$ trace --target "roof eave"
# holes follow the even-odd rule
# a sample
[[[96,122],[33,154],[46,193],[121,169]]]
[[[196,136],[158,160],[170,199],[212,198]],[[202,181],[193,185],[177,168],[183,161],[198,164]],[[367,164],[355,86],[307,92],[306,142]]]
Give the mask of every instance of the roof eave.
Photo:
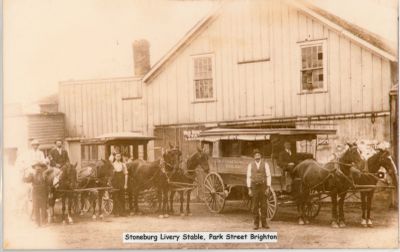
[[[367,48],[373,52],[391,61],[396,62],[398,61],[397,57],[394,55],[373,45],[367,41],[366,41],[355,35],[349,31],[329,20],[321,15],[317,13],[301,3],[300,3],[296,1],[285,0],[287,3],[297,8],[307,14],[318,20],[337,32],[351,40]]]

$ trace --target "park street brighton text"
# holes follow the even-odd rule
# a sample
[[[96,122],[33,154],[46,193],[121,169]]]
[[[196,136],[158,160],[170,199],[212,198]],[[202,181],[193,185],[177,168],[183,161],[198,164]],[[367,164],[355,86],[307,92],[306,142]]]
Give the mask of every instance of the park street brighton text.
[[[123,243],[266,243],[277,242],[278,239],[277,232],[127,232],[123,234]]]

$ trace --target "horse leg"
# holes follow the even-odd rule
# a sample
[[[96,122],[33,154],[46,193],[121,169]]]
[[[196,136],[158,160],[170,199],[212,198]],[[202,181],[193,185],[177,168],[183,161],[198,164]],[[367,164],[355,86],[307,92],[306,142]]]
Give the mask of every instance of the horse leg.
[[[332,192],[331,194],[332,210],[332,218],[331,227],[336,228],[340,227],[338,225],[337,217],[338,219],[337,210],[337,192]]]
[[[138,198],[139,192],[138,190],[134,190],[133,194],[133,198],[134,202],[133,201],[134,207],[134,214],[139,214]]]
[[[69,224],[73,224],[72,213],[72,209],[74,202],[74,195],[71,193],[69,193],[67,198],[68,200],[68,213],[67,218],[68,216],[68,222]]]
[[[168,218],[169,217],[167,209],[168,205],[168,188],[164,188],[166,189],[163,189],[163,210],[164,218]]]
[[[97,200],[98,196],[96,192],[91,192],[91,197],[92,213],[92,220],[96,220],[97,219],[96,212]]]
[[[191,191],[187,191],[186,204],[186,214],[189,216],[193,215],[192,214],[190,210]],[[182,193],[182,198],[183,196],[183,191]]]
[[[369,227],[373,227],[372,220],[371,222],[370,215],[372,205],[372,202],[374,191],[372,191],[367,193],[367,226]]]
[[[298,224],[300,225],[304,225],[304,222],[302,216],[303,215],[302,210],[302,203],[299,201],[297,201],[297,202],[296,206],[297,204],[298,220]]]
[[[66,224],[65,215],[65,207],[66,209],[65,205],[66,197],[65,198],[65,193],[64,193],[61,198],[62,204],[62,223],[65,224]]]
[[[344,215],[344,203],[346,196],[347,193],[342,193],[339,200],[339,227],[343,228],[346,227]]]
[[[170,194],[169,203],[169,212],[172,216],[174,213],[173,204],[174,204],[173,200],[174,200],[175,191],[173,189]]]
[[[184,198],[183,191],[181,191],[179,192],[180,202],[180,216],[184,216],[183,206],[184,200]]]
[[[366,193],[364,192],[360,192],[361,200],[362,217],[361,224],[363,227],[367,227],[366,212],[367,205],[366,200]]]
[[[163,197],[162,193],[162,189],[160,188],[158,189],[157,190],[157,194],[158,204],[158,208],[157,212],[160,213],[160,216],[158,216],[162,218],[163,217],[162,208],[162,200],[163,202],[162,195]]]
[[[97,202],[98,200],[99,212],[98,210],[99,214],[99,218],[101,219],[104,219],[102,204],[103,198],[105,192],[103,191],[99,191],[98,193]],[[96,199],[95,200],[96,202]]]

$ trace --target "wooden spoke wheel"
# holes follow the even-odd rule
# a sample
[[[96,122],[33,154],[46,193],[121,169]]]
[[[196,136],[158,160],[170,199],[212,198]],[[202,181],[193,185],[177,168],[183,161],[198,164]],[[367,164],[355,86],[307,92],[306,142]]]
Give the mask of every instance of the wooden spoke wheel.
[[[107,216],[111,214],[113,209],[113,201],[110,196],[110,193],[107,191],[105,191],[103,196],[102,199],[101,206],[105,215]]]
[[[266,196],[267,204],[267,218],[268,220],[272,220],[274,217],[276,213],[278,204],[277,203],[277,198],[276,194],[272,188],[271,186],[270,189],[267,194]]]
[[[225,187],[223,181],[221,177],[218,173],[212,172],[207,175],[204,180],[204,200],[206,204],[210,211],[214,213],[218,213],[222,212],[223,208],[224,208],[226,195],[225,192]]]
[[[321,208],[321,196],[318,192],[313,190],[314,191],[310,191],[310,194],[309,201],[306,203],[304,211],[305,211],[305,214],[310,220],[315,218],[319,213]]]

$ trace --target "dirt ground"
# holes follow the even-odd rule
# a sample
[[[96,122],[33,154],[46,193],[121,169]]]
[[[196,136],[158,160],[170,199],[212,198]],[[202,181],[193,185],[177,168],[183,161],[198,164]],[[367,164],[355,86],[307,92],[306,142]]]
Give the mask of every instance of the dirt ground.
[[[51,224],[45,227],[37,228],[25,217],[9,218],[5,215],[4,248],[21,249],[27,248],[36,249],[74,249],[83,248],[87,249],[137,248],[275,248],[397,248],[399,244],[398,219],[398,212],[380,209],[374,209],[374,228],[362,228],[359,223],[360,219],[359,206],[352,204],[346,205],[347,228],[334,229],[329,226],[330,214],[330,205],[323,206],[320,215],[310,225],[300,226],[296,224],[296,215],[294,207],[285,206],[280,208],[275,220],[270,223],[271,229],[267,231],[278,231],[278,243],[260,244],[150,244],[122,244],[122,232],[161,231],[251,231],[252,216],[247,212],[234,204],[230,205],[223,214],[211,214],[203,204],[196,203],[192,205],[193,211],[193,216],[186,217],[172,216],[166,219],[160,219],[155,215],[130,216],[126,217],[108,217],[103,220],[92,221],[90,216],[75,217],[75,223],[71,225],[64,225],[60,223]]]
[[[274,220],[270,222],[271,229],[267,231],[276,231],[278,235],[278,243],[238,244],[122,244],[122,232],[180,231],[178,232],[195,231],[252,231],[252,217],[250,213],[233,202],[228,202],[222,214],[211,214],[203,203],[194,203],[191,208],[194,215],[185,217],[177,216],[171,216],[165,219],[160,219],[154,214],[147,214],[139,216],[117,217],[108,216],[103,220],[93,221],[90,215],[74,218],[75,223],[71,225],[64,225],[59,222],[38,229],[25,213],[18,213],[15,209],[18,204],[17,191],[22,188],[9,180],[4,180],[4,214],[3,247],[10,249],[93,249],[130,248],[397,248],[399,244],[399,226],[398,211],[389,210],[378,194],[373,204],[373,211],[372,216],[374,223],[374,228],[364,228],[359,224],[361,219],[361,212],[359,204],[351,203],[345,205],[347,228],[336,229],[330,228],[331,211],[329,203],[325,203],[319,215],[310,225],[302,226],[297,224],[296,211],[294,206],[280,206]],[[56,213],[60,213],[58,208]]]

